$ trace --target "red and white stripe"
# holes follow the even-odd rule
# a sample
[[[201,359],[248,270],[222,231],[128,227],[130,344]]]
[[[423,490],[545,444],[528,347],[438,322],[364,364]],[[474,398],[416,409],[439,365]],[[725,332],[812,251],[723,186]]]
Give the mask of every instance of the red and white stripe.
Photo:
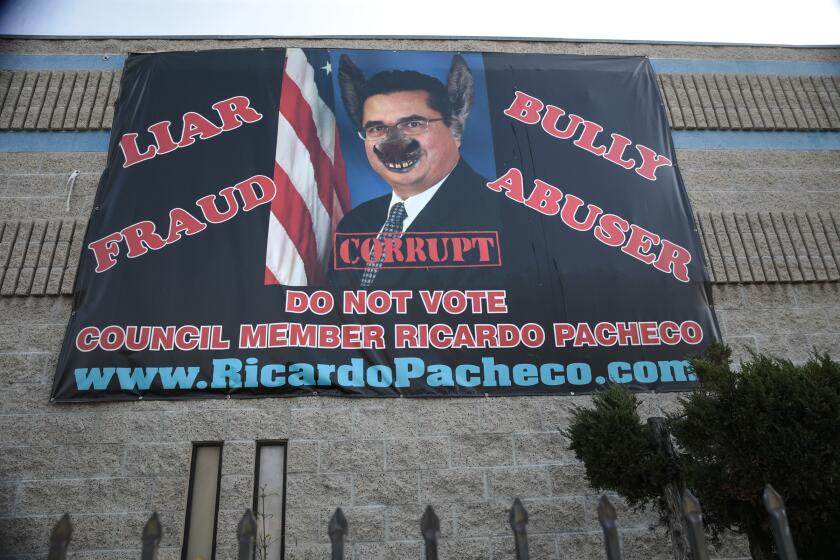
[[[332,235],[339,221],[350,208],[350,199],[334,113],[319,96],[314,78],[316,70],[309,63],[302,49],[288,49],[282,79],[274,174],[277,193],[271,204],[266,260],[265,283],[298,286],[318,284],[323,281],[330,252]]]

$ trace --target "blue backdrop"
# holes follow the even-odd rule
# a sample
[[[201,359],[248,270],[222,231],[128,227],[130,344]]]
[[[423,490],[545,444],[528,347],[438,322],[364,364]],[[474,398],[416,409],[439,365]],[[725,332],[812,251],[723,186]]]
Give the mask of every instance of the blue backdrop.
[[[391,192],[389,185],[371,169],[364,151],[364,142],[359,137],[349,119],[341,98],[338,80],[339,61],[342,54],[347,54],[368,78],[383,70],[414,70],[436,77],[445,85],[453,56],[452,52],[347,50],[330,49],[330,56],[336,107],[336,116],[340,132],[340,143],[346,165],[348,181],[351,193],[351,199],[353,207],[368,200]],[[462,54],[473,74],[476,88],[475,99],[462,139],[461,154],[478,173],[491,180],[497,177],[496,172],[483,61],[481,54],[467,53]]]

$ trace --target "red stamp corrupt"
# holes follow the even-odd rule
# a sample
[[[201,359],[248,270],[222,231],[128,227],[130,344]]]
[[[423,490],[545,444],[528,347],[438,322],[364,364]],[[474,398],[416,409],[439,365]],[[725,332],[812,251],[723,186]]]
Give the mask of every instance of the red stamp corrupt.
[[[335,233],[333,249],[335,270],[364,270],[370,262],[380,262],[382,268],[406,268],[499,267],[503,265],[499,245],[499,235],[497,231],[473,231],[439,232],[403,232],[399,236],[383,235],[379,232],[361,233]]]

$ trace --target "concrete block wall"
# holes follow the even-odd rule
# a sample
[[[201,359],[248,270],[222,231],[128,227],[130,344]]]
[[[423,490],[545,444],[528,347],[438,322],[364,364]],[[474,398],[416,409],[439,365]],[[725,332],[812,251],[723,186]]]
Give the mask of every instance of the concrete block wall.
[[[588,403],[588,396],[437,399],[345,399],[324,397],[54,405],[48,402],[55,362],[71,308],[67,296],[0,296],[0,559],[45,558],[48,532],[64,511],[70,512],[75,528],[71,549],[77,559],[138,558],[142,525],[153,511],[159,511],[164,529],[161,560],[180,558],[192,441],[224,440],[218,533],[217,559],[235,558],[235,527],[243,511],[252,504],[255,440],[288,440],[286,536],[286,559],[328,558],[327,521],[336,507],[342,506],[350,525],[348,556],[357,559],[422,558],[419,521],[426,504],[433,504],[442,522],[441,558],[513,558],[513,543],[506,518],[513,497],[521,497],[530,515],[529,535],[533,558],[574,559],[604,558],[596,514],[597,497],[559,432],[568,425],[571,407]],[[728,151],[696,150],[677,153],[695,211],[775,212],[795,206],[804,210],[840,212],[840,151]],[[752,348],[802,360],[813,345],[840,356],[840,287],[835,281],[804,284],[715,285],[715,303],[726,341],[735,345],[740,355]],[[0,219],[87,217],[105,155],[94,153],[0,153]],[[506,48],[536,51],[646,54],[675,57],[838,58],[836,51],[742,50],[633,45],[515,44]],[[616,497],[627,558],[670,559],[668,539],[651,514],[630,512]],[[25,52],[107,52],[163,48],[211,48],[219,43],[127,42],[7,42],[7,47]],[[392,44],[396,48],[499,50],[496,43],[412,42]],[[677,406],[676,395],[642,395],[643,416],[661,415]],[[742,541],[732,538],[714,557],[732,559],[748,556]],[[70,170],[82,170],[67,213],[63,188]],[[388,48],[386,41],[352,45]]]

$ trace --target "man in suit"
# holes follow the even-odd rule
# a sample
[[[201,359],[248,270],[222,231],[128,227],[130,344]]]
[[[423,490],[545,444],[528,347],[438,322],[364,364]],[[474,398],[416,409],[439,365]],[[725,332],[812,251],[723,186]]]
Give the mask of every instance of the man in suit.
[[[499,238],[458,235],[464,232],[498,233],[500,226],[499,196],[486,188],[486,180],[477,174],[460,156],[461,135],[473,101],[474,84],[471,72],[462,57],[454,56],[446,87],[434,77],[411,71],[383,71],[367,80],[346,55],[341,58],[339,73],[342,96],[349,115],[365,143],[365,150],[370,166],[392,187],[392,193],[361,204],[346,215],[337,228],[338,240],[355,233],[379,233],[375,238],[380,243],[416,243],[415,231],[431,234],[420,242],[423,250],[436,243],[436,256],[446,256],[440,263],[423,262],[420,267],[390,266],[385,256],[371,251],[356,269],[342,267],[336,257],[330,283],[347,288],[375,288],[482,287],[497,285],[500,280]],[[496,255],[482,262],[477,255],[479,248]],[[458,254],[473,251],[472,258],[457,259]]]

